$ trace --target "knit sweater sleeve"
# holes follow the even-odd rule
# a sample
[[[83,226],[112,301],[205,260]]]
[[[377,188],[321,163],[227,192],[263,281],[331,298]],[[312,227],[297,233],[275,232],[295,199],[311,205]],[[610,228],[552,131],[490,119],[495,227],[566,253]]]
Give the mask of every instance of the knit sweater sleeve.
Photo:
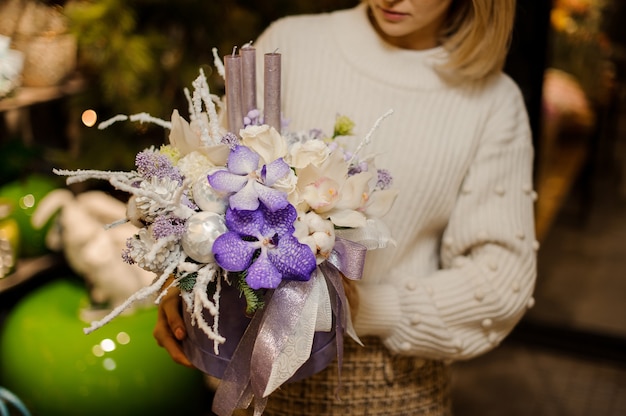
[[[511,331],[531,304],[536,274],[536,255],[537,243],[534,238],[532,171],[533,152],[528,121],[521,93],[509,78],[502,76],[494,88],[499,91],[481,137],[481,141],[459,193],[441,242],[440,257],[441,268],[429,276],[406,276],[400,281],[380,280],[380,284],[363,284],[358,286],[360,304],[355,324],[358,335],[378,335],[390,350],[397,353],[417,355],[429,358],[458,360],[470,358],[492,349]]]

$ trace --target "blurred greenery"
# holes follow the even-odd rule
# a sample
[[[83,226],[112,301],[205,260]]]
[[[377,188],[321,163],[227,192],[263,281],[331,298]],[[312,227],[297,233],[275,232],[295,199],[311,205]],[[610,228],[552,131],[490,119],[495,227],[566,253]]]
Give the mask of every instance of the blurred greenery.
[[[34,140],[17,137],[0,137],[0,163],[1,182],[25,176],[30,172],[51,173],[51,167],[70,169],[128,170],[133,168],[135,153],[149,146],[159,146],[167,140],[166,131],[155,125],[126,122],[115,123],[104,130],[86,126],[78,121],[82,112],[88,109],[96,110],[100,122],[119,114],[129,115],[144,112],[161,119],[169,120],[172,110],[177,109],[186,117],[188,105],[184,93],[184,88],[190,88],[201,67],[207,76],[211,91],[221,96],[224,91],[223,79],[214,70],[212,48],[217,48],[221,57],[233,49],[255,39],[272,21],[286,15],[325,12],[355,6],[360,0],[176,0],[59,0],[44,2],[60,11],[67,17],[70,31],[75,34],[78,44],[77,70],[87,86],[78,94],[30,108],[30,124],[36,136]],[[0,119],[0,136],[4,133]]]
[[[198,75],[198,70],[201,66],[210,77],[211,84],[218,89],[223,86],[220,79],[212,71],[212,48],[217,47],[221,54],[256,38],[271,21],[284,15],[332,10],[353,5],[357,1],[308,1],[278,0],[261,2],[237,0],[205,1],[199,0],[116,0],[82,1],[70,1],[65,7],[65,13],[70,18],[71,28],[78,38],[81,71],[88,77],[96,80],[104,103],[123,113],[134,113],[144,111],[158,117],[169,117],[171,108],[162,104],[176,102],[181,96],[182,88],[188,85]]]
[[[218,1],[192,0],[71,0],[66,3],[63,9],[70,22],[70,29],[77,36],[79,49],[79,72],[87,79],[89,87],[86,92],[72,98],[71,104],[79,113],[88,108],[95,109],[103,120],[118,114],[131,114],[146,112],[158,118],[168,119],[175,108],[185,115],[188,106],[183,91],[197,77],[200,67],[205,71],[212,93],[223,94],[223,80],[213,69],[212,47],[216,47],[221,55],[256,38],[266,26],[279,17],[295,14],[323,12],[354,6],[359,0],[266,0],[261,2],[249,0],[222,0]],[[84,127],[80,128],[80,156],[73,155],[64,160],[63,153],[58,151],[52,156],[66,168],[90,167],[97,169],[129,169],[136,152],[150,144],[159,145],[165,138],[163,130],[159,127],[129,123],[118,123],[102,131]]]

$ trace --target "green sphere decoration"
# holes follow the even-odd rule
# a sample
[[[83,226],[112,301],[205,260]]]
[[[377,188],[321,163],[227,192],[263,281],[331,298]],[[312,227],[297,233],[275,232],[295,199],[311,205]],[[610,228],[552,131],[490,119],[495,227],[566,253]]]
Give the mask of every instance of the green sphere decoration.
[[[61,416],[188,415],[202,415],[210,408],[210,397],[200,372],[174,363],[164,349],[158,347],[152,335],[157,311],[153,306],[120,316],[104,327],[88,335],[82,332],[87,325],[79,316],[81,309],[88,305],[87,293],[80,283],[69,279],[59,279],[40,287],[23,298],[10,312],[0,333],[0,385],[10,390],[21,399],[34,416]]]
[[[33,174],[24,180],[16,181],[6,184],[0,188],[0,202],[4,207],[9,206],[8,216],[17,222],[20,232],[20,243],[18,252],[20,257],[34,257],[43,255],[49,252],[45,244],[45,237],[52,222],[50,219],[42,228],[35,228],[31,222],[31,218],[39,202],[51,191],[58,187],[58,182],[46,176]]]

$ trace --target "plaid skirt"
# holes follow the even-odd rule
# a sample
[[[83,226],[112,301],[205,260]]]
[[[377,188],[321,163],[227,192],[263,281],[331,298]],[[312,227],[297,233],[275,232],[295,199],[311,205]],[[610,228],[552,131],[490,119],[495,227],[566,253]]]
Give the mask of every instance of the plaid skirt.
[[[268,416],[376,415],[393,416],[451,416],[450,381],[450,369],[444,362],[390,354],[377,338],[364,338],[364,348],[347,338],[345,342],[340,391],[337,397],[336,390],[339,383],[337,365],[336,361],[323,371],[302,381],[285,384],[270,395],[264,414]]]

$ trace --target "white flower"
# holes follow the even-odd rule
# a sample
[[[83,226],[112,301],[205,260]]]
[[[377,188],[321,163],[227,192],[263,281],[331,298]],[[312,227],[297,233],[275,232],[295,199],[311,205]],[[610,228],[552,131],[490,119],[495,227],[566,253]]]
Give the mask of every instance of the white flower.
[[[252,125],[240,130],[241,139],[241,143],[259,154],[262,160],[259,164],[269,164],[275,160],[280,158],[284,158],[287,154],[287,144],[285,138],[281,136],[277,130],[267,125]]]
[[[339,227],[364,227],[367,218],[362,211],[369,199],[370,192],[369,183],[372,177],[371,172],[364,172],[348,177],[340,190],[341,197],[331,210],[325,213],[335,225]]]
[[[169,137],[169,140],[172,146],[179,150],[181,157],[201,147],[202,143],[200,135],[193,131],[187,121],[179,115],[178,110],[173,110],[171,118],[171,129]]]
[[[171,117],[171,129],[169,137],[170,144],[180,152],[181,157],[195,151],[199,152],[207,157],[214,166],[222,166],[226,163],[230,150],[228,146],[224,144],[219,144],[211,146],[206,146],[203,142],[201,136],[201,132],[198,127],[200,123],[192,122],[191,124],[179,115],[178,111],[174,110]],[[202,113],[201,116],[206,118],[206,113]],[[219,138],[214,138],[215,142],[219,142]]]
[[[363,212],[367,218],[380,218],[387,214],[393,205],[399,193],[397,189],[389,189],[387,190],[377,190],[371,193],[363,208]]]
[[[298,182],[297,186],[300,200],[306,203],[319,213],[332,209],[340,197],[339,192],[347,177],[348,171],[348,167],[344,160],[342,152],[337,151],[330,154],[320,166],[310,164],[303,168],[297,170]]]
[[[186,178],[196,179],[201,175],[206,175],[206,172],[216,167],[207,156],[196,151],[193,151],[180,158],[176,166]]]
[[[321,140],[310,140],[305,142],[295,142],[290,151],[290,159],[289,161],[291,166],[297,169],[303,168],[310,164],[317,166],[319,166],[328,158],[330,151],[326,143]]]
[[[331,210],[340,199],[340,193],[339,193],[341,185],[336,181],[326,176],[322,176],[314,182],[308,184],[303,187],[300,192],[300,197],[315,211],[319,213],[323,213]]]
[[[335,233],[334,226],[332,222],[323,218],[314,212],[310,211],[303,215],[299,215],[298,220],[294,223],[295,229],[294,235],[300,242],[309,246],[316,255],[316,262],[319,264],[326,260],[330,254],[335,244]]]
[[[297,183],[298,179],[295,173],[290,169],[289,173],[274,183],[273,188],[285,192],[288,196],[288,200],[290,195],[295,194],[297,189]]]

